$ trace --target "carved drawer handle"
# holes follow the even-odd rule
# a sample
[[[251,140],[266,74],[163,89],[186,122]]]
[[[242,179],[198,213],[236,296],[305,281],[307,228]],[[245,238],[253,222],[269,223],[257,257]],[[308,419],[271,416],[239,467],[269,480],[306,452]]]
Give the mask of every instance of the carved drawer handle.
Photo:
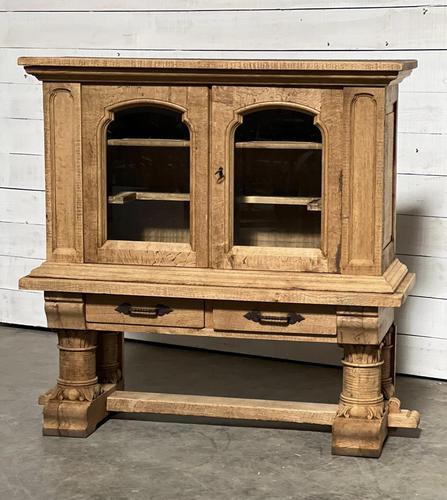
[[[304,320],[305,318],[300,314],[292,312],[280,316],[270,315],[263,314],[262,312],[254,310],[255,311],[250,311],[245,314],[244,317],[249,320],[261,324],[266,324],[282,326],[286,326],[291,325]]]
[[[117,312],[134,317],[140,317],[155,318],[163,316],[172,312],[173,310],[169,307],[158,303],[155,307],[134,306],[128,303],[123,303],[114,308]]]

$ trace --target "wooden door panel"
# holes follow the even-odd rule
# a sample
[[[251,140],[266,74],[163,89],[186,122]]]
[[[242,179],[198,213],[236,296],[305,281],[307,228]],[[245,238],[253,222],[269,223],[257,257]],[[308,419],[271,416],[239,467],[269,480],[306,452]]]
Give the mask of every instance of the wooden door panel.
[[[85,257],[87,262],[192,267],[206,267],[208,263],[208,205],[208,89],[204,87],[108,86],[84,85],[82,92],[83,129],[82,134],[83,156],[84,227]],[[149,147],[159,151],[163,147],[173,149],[173,156],[178,147],[189,146],[189,195],[173,192],[135,192],[128,189],[114,196],[109,196],[106,175],[106,160],[107,150],[106,131],[117,113],[127,109],[139,107],[150,106],[157,109],[175,111],[189,130],[189,141],[162,141],[140,138],[137,130],[136,139],[126,137],[111,141],[113,146],[122,146],[134,151],[139,147]],[[186,233],[168,241],[156,238],[158,234],[165,235],[170,230],[163,229],[153,233],[145,232],[141,242],[136,238],[114,237],[107,239],[107,210],[135,200],[152,203],[157,202],[172,207],[185,202],[189,208],[189,221]],[[145,214],[144,210],[125,212],[135,214],[144,220]],[[171,174],[172,184],[176,183],[175,170]],[[175,229],[176,210],[171,215]],[[120,223],[125,227],[126,216]],[[154,166],[155,175],[158,169]]]
[[[212,266],[217,268],[317,272],[339,272],[339,261],[341,230],[341,179],[344,159],[342,118],[343,106],[343,95],[341,90],[333,89],[270,88],[216,86],[212,88],[211,101],[211,130],[212,137],[211,154],[214,177],[211,182],[212,188],[211,213]],[[235,239],[234,219],[235,191],[235,135],[237,129],[252,112],[274,109],[295,111],[313,117],[313,123],[320,131],[322,140],[320,145],[309,142],[268,141],[253,145],[256,141],[237,143],[237,148],[262,148],[260,155],[270,156],[272,148],[283,151],[297,149],[321,149],[321,201],[305,197],[294,197],[293,203],[281,196],[242,196],[243,202],[255,204],[271,203],[275,205],[275,212],[282,210],[281,204],[306,205],[307,210],[321,210],[320,234],[317,246],[313,241],[306,242],[305,234],[297,238],[297,245],[282,246],[282,235],[273,235],[260,233],[255,245],[239,244]]]

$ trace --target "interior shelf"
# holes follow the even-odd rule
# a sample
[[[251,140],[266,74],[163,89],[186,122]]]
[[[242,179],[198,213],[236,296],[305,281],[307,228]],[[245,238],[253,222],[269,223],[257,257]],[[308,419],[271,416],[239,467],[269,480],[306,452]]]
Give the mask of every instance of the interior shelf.
[[[317,142],[288,141],[261,141],[255,141],[235,142],[235,147],[238,149],[290,149],[313,150],[322,150],[322,144]]]
[[[190,143],[188,140],[170,139],[157,139],[135,138],[124,138],[120,139],[110,139],[106,142],[110,146],[129,146],[152,147],[189,147]]]
[[[124,191],[117,194],[108,197],[108,204],[124,204],[128,202],[137,200],[152,201],[190,202],[190,193],[173,193],[151,192]]]
[[[239,196],[235,199],[240,203],[253,204],[263,204],[286,205],[297,205],[306,206],[308,211],[321,211],[321,198],[311,197],[299,197],[277,196]]]

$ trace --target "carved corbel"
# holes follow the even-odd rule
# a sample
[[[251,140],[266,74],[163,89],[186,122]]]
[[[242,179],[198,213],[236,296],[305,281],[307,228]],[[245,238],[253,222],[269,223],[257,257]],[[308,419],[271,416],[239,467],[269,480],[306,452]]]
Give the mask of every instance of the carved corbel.
[[[82,294],[62,293],[45,292],[45,311],[47,318],[49,328],[56,329],[86,330],[85,313],[85,302]]]

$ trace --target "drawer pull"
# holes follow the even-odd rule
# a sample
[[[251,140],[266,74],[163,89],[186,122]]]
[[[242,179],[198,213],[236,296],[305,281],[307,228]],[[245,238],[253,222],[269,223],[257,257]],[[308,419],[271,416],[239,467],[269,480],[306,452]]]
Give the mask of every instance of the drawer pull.
[[[123,314],[135,317],[140,317],[155,318],[169,314],[173,310],[169,307],[158,303],[155,307],[133,306],[128,303],[123,303],[118,305],[115,310]]]
[[[284,326],[292,325],[305,319],[302,315],[297,313],[291,312],[284,315],[279,316],[271,315],[266,315],[259,311],[249,311],[243,316],[247,319],[254,322],[262,324],[272,324]]]

